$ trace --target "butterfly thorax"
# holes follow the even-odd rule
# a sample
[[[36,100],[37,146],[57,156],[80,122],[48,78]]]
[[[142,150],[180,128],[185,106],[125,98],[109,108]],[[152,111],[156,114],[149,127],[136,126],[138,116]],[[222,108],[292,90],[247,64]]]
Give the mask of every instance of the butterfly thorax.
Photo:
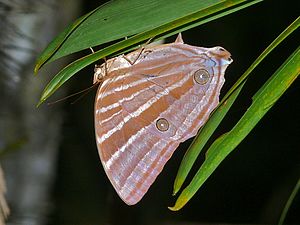
[[[135,60],[139,58],[139,50],[135,50],[137,51],[130,53],[125,56],[124,54],[117,57],[111,58],[101,65],[95,65],[93,83],[102,83],[107,76],[113,72],[117,70],[119,71],[123,69],[131,67],[134,64],[138,63],[138,60]]]

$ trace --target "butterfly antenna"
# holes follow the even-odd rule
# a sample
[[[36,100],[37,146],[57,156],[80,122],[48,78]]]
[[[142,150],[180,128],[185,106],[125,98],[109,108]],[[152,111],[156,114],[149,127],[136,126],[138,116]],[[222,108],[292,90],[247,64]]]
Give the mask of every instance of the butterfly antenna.
[[[91,91],[94,87],[98,85],[100,83],[96,82],[98,83],[95,83],[91,86],[80,91],[65,97],[55,101],[47,103],[47,105],[52,105],[65,100],[72,97],[77,95],[83,93],[82,95],[77,98],[77,99],[70,103],[72,104],[76,103],[78,101]],[[91,51],[93,55],[95,52],[92,47],[89,48]],[[105,67],[106,65],[106,58],[104,58],[105,60]]]
[[[97,83],[96,83],[91,86],[80,91],[73,94],[67,96],[58,100],[51,102],[47,103],[47,105],[52,105],[65,100],[72,97],[77,95],[83,93],[81,96],[71,103],[72,104],[73,104],[79,100],[88,93],[96,86],[99,84]]]
[[[86,90],[84,90],[80,92],[86,91],[84,93],[75,100],[72,102],[70,103],[73,104],[74,104],[81,99],[90,92],[93,88],[99,84],[100,83],[96,83],[94,84],[90,87],[85,89]]]

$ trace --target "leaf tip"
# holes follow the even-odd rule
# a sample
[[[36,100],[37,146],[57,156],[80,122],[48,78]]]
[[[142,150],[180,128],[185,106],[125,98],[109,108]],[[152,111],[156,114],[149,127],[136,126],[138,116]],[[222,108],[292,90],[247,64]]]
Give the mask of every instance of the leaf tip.
[[[178,192],[180,188],[178,188],[178,184],[177,186],[175,182],[174,186],[172,196],[175,196]]]
[[[34,75],[37,75],[40,68],[40,64],[38,63],[37,62],[34,68]]]
[[[179,174],[178,176],[179,173],[178,173],[176,178],[175,179],[173,188],[173,192],[172,195],[174,196],[178,193],[181,188],[183,184],[184,180],[179,178]]]
[[[176,207],[176,203],[175,206],[171,207],[168,207],[169,210],[173,211],[177,211],[181,208]]]
[[[41,98],[37,104],[36,107],[37,108],[46,100]]]

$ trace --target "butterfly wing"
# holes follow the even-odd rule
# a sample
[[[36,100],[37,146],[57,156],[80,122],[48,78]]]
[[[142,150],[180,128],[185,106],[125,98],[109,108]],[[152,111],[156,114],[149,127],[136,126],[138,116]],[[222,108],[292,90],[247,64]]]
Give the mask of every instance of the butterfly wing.
[[[198,57],[192,57],[185,53],[178,56],[178,46],[174,49],[170,46],[166,48],[159,48],[150,53],[148,52],[146,58],[129,68],[115,71],[111,73],[98,90],[95,105],[95,125],[97,145],[101,161],[108,177],[119,195],[129,206],[135,204],[142,198],[163,168],[166,163],[180,143],[193,136],[208,118],[210,113],[218,103],[218,98],[221,87],[224,82],[224,74],[225,68],[217,61],[213,60],[205,54],[193,53]],[[198,70],[207,71],[209,76],[204,83],[197,83],[196,75]],[[167,130],[161,130],[157,124],[160,119],[167,121]]]

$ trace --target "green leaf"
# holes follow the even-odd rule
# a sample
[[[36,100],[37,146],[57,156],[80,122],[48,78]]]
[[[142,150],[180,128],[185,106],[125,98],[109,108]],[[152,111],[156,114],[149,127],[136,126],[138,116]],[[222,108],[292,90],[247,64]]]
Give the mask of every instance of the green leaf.
[[[205,1],[207,3],[198,3],[203,1],[195,1],[189,0],[189,3],[195,7],[189,8],[191,14],[180,15],[180,17],[168,7],[160,7],[166,11],[160,11],[160,13],[168,13],[173,12],[178,16],[169,15],[173,20],[167,23],[166,22],[168,17],[163,16],[163,19],[160,26],[156,27],[153,25],[151,29],[135,35],[125,40],[119,42],[94,53],[77,60],[67,66],[54,77],[46,87],[42,94],[39,105],[45,101],[49,97],[64,83],[80,70],[89,65],[106,56],[125,49],[126,48],[151,38],[160,36],[167,37],[177,32],[182,31],[201,24],[205,23],[259,2],[262,0],[248,1],[241,0],[223,1]],[[87,40],[77,40],[77,42],[72,42],[73,32],[60,48],[64,55],[76,51],[80,49],[99,44],[99,38],[95,39],[92,35],[88,44],[82,44]],[[80,26],[76,30],[80,30],[83,25],[89,25],[96,14],[96,12],[82,22]],[[140,31],[135,25],[127,21],[126,25],[128,30]],[[47,60],[52,60],[62,56],[57,50],[53,56]],[[81,36],[89,32],[85,29],[80,32]],[[167,1],[152,1],[155,2],[163,2],[165,5]],[[102,7],[97,10],[102,10],[106,7]],[[187,3],[182,7],[186,7]],[[108,41],[105,39],[101,41]]]
[[[37,74],[38,70],[58,51],[61,47],[63,44],[76,28],[85,20],[98,9],[98,8],[85,15],[76,20],[73,24],[70,25],[52,41],[44,50],[38,58],[34,69],[34,73]]]
[[[227,100],[227,101],[219,105],[218,109],[213,114],[207,122],[202,128],[197,137],[193,141],[189,148],[185,154],[180,165],[177,175],[175,179],[173,191],[173,195],[176,195],[182,186],[186,178],[198,156],[211,136],[230,108],[239,94],[245,82],[237,88]]]
[[[172,210],[179,210],[188,202],[206,180],[220,164],[237,146],[251,131],[260,120],[289,87],[298,76],[300,72],[300,46],[296,50],[270,78],[263,87],[262,86],[255,96],[251,105],[243,116],[233,128],[231,131],[223,135],[219,138],[211,145],[206,159],[190,183],[182,192],[178,198],[174,206],[169,208]]]
[[[210,137],[221,122],[227,112],[230,108],[237,96],[239,92],[249,75],[269,53],[278,45],[288,36],[299,27],[300,23],[300,16],[295,21],[280,34],[262,53],[252,64],[239,79],[228,92],[224,97],[220,103],[218,108],[216,109],[207,122],[203,127],[187,151],[182,161],[176,177],[174,182],[173,195],[174,195],[179,191],[198,156],[209,139]]]
[[[214,0],[203,1],[195,0],[188,0],[184,1],[178,0],[166,0],[162,1],[158,0],[147,1],[135,0],[118,0],[111,1],[99,7],[77,20],[56,38],[50,44],[41,55],[38,60],[35,69],[36,73],[40,67],[46,63],[75,52],[105,43],[116,40],[143,32],[148,31],[179,19],[196,14],[200,11],[204,12],[204,16],[215,12],[215,9],[220,10],[239,4],[244,5],[250,5],[260,1],[232,0],[234,1]],[[200,17],[195,17],[192,21]],[[153,17],[154,14],[158,16]]]
[[[295,186],[289,197],[289,198],[286,203],[282,212],[280,218],[278,222],[278,225],[283,225],[284,221],[290,207],[291,206],[294,199],[298,192],[299,192],[300,188],[300,179],[299,177],[298,181]]]

